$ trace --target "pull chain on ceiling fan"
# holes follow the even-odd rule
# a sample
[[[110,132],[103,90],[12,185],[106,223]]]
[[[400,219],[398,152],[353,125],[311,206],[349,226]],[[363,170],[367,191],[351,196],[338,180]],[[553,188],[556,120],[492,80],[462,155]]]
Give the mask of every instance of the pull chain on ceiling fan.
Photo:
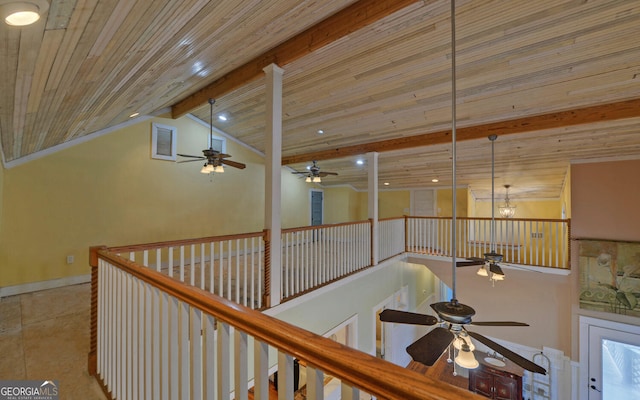
[[[202,150],[204,156],[199,156],[184,154],[177,154],[179,156],[191,159],[177,162],[180,163],[198,161],[206,161],[200,171],[201,173],[208,174],[213,172],[218,173],[223,173],[224,171],[223,165],[227,165],[235,168],[242,169],[246,168],[245,164],[238,162],[227,160],[231,155],[222,153],[222,152],[213,148],[214,139],[213,132],[213,107],[215,100],[210,98],[208,101],[210,105],[210,124],[209,148]]]
[[[437,361],[447,348],[453,348],[455,363],[464,368],[474,368],[479,365],[473,354],[473,345],[471,338],[476,340],[512,361],[523,368],[536,373],[546,374],[546,370],[538,365],[491,340],[484,336],[466,329],[466,325],[487,326],[529,326],[524,323],[511,321],[479,322],[471,321],[476,312],[473,308],[458,301],[456,295],[456,270],[458,266],[471,265],[474,261],[456,261],[456,119],[456,78],[455,23],[455,0],[451,0],[451,4],[452,92],[452,226],[451,231],[452,255],[452,297],[450,301],[434,303],[430,305],[438,317],[424,314],[388,309],[383,310],[379,315],[380,321],[429,326],[439,324],[428,333],[410,345],[406,349],[410,356],[416,361],[429,366],[433,365]]]

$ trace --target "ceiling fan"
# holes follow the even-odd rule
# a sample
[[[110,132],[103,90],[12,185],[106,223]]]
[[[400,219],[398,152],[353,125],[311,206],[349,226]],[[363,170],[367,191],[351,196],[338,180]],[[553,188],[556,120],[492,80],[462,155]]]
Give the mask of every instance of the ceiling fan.
[[[206,161],[200,172],[209,174],[210,172],[223,173],[224,171],[223,165],[227,165],[235,168],[242,169],[246,168],[245,164],[226,159],[232,156],[224,153],[213,148],[213,107],[215,100],[210,98],[208,101],[210,105],[210,148],[202,150],[203,156],[190,155],[186,154],[176,154],[179,156],[191,159],[178,161],[178,163],[201,161]]]
[[[308,182],[320,183],[322,177],[327,177],[325,176],[332,175],[337,176],[339,173],[331,172],[327,172],[321,171],[319,166],[318,166],[316,161],[312,161],[312,166],[307,167],[308,171],[303,171],[299,172],[295,171],[291,173],[296,174],[307,175],[305,181]]]
[[[425,335],[410,345],[406,349],[410,356],[416,361],[429,366],[433,365],[451,344],[459,354],[455,358],[455,363],[465,368],[475,368],[479,365],[472,352],[474,348],[471,338],[476,340],[512,361],[523,368],[535,373],[546,374],[546,370],[542,367],[489,339],[482,335],[468,330],[466,325],[487,326],[529,326],[525,323],[508,321],[482,322],[471,321],[476,311],[471,307],[459,302],[456,297],[456,267],[475,260],[457,262],[455,257],[456,251],[456,241],[452,240],[452,294],[451,300],[447,302],[438,302],[431,305],[437,316],[387,309],[383,310],[379,316],[381,321],[388,322],[430,326],[440,324]],[[456,102],[455,23],[455,0],[451,0],[452,76],[452,188],[456,188]],[[456,238],[456,191],[452,190],[452,220],[451,237]],[[502,257],[497,254],[496,259]]]
[[[491,142],[491,150],[492,170],[491,174],[492,178],[492,199],[491,203],[492,217],[490,229],[490,251],[484,254],[484,258],[472,257],[468,257],[466,261],[461,261],[456,264],[457,267],[471,266],[480,265],[477,275],[489,277],[494,284],[495,281],[504,280],[505,275],[502,269],[498,263],[502,262],[503,258],[502,254],[497,253],[495,242],[495,194],[495,179],[494,146],[497,135],[493,134],[488,136],[488,138]]]

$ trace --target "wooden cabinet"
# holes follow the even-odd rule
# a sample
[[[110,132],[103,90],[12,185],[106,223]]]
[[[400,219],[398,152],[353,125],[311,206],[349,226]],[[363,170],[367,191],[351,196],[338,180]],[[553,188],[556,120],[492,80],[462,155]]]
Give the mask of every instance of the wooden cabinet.
[[[492,399],[507,400],[522,400],[522,370],[518,367],[509,362],[503,367],[499,368],[483,362],[480,360],[480,366],[473,370],[469,370],[469,390]]]

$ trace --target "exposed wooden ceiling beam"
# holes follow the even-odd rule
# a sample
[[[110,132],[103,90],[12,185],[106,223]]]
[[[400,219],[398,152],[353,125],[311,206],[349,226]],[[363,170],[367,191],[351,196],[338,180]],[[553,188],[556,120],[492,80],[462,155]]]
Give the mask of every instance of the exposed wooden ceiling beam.
[[[217,98],[251,81],[263,76],[263,68],[273,63],[283,66],[309,54],[316,50],[410,5],[419,1],[417,0],[360,0],[295,36],[221,77],[212,83],[187,97],[172,106],[172,117],[177,118],[206,103],[209,98]]]
[[[526,117],[486,124],[457,128],[456,141],[462,141],[485,138],[490,134],[507,135],[591,123],[610,121],[627,118],[640,117],[640,98],[617,102]],[[384,152],[446,143],[451,142],[451,129],[412,136],[392,139],[303,154],[282,157],[282,165],[324,160],[364,154],[368,152]]]

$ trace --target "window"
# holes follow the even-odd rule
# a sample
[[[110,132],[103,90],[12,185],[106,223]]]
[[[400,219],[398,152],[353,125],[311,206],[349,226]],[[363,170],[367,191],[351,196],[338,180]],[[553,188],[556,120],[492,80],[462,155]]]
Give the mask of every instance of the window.
[[[170,126],[156,123],[152,123],[152,158],[157,159],[174,161],[176,160],[177,144],[177,128]]]

